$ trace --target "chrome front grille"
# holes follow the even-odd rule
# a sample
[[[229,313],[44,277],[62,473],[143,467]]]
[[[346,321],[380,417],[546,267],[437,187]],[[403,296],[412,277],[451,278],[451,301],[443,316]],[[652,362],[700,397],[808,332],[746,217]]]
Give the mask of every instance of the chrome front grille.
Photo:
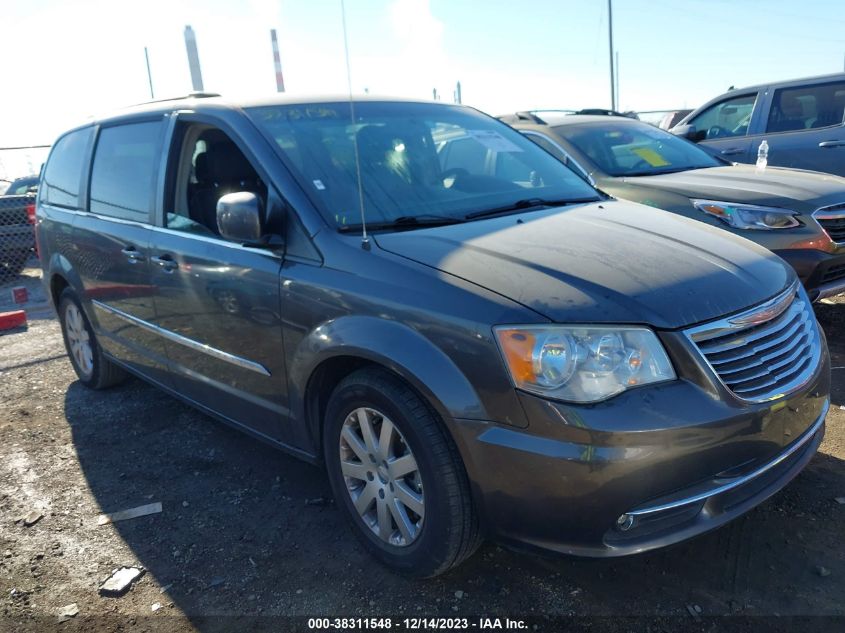
[[[845,204],[840,204],[819,209],[814,213],[814,217],[829,236],[831,240],[837,243],[841,243],[845,242]]]
[[[816,320],[811,306],[804,293],[799,293],[796,285],[768,302],[742,313],[687,330],[687,335],[695,344],[709,366],[728,389],[741,399],[754,402],[773,400],[797,389],[809,380],[817,367],[821,353],[821,343]]]

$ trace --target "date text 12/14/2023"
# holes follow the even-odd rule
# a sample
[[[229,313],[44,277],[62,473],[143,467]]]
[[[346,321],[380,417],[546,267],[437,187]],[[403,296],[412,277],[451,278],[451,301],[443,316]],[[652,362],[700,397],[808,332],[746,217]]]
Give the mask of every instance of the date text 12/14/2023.
[[[348,631],[381,630],[411,631],[422,630],[528,630],[528,625],[524,620],[518,619],[491,617],[464,618],[424,617],[400,618],[401,619],[373,617],[369,618],[308,618],[308,628],[312,630],[344,630]]]

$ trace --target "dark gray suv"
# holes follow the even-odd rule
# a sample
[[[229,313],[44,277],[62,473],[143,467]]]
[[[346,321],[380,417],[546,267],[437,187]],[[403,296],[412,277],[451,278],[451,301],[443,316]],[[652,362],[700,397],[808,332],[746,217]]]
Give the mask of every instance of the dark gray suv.
[[[673,128],[671,132],[700,143],[714,153],[739,163],[756,163],[759,145],[765,140],[768,145],[768,165],[825,172],[845,176],[845,73],[829,75],[799,79],[732,90],[711,100],[689,114]]]
[[[667,212],[607,198],[517,131],[468,107],[409,101],[278,98],[234,105],[212,96],[138,106],[67,132],[54,144],[38,195],[37,232],[46,285],[57,309],[70,358],[82,384],[104,389],[131,372],[220,419],[309,461],[325,464],[338,506],[373,555],[396,570],[423,577],[441,573],[470,556],[484,536],[545,550],[600,557],[635,553],[669,544],[722,525],[778,491],[808,463],[822,439],[829,400],[829,357],[807,295],[786,263],[750,241]]]

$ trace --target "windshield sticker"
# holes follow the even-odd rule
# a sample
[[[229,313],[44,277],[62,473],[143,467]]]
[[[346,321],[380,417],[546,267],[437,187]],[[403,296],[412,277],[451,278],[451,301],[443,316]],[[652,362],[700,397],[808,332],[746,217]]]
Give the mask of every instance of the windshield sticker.
[[[467,130],[468,135],[489,149],[496,152],[521,152],[524,150],[495,131],[479,130]]]
[[[326,188],[322,181],[318,179],[316,179],[312,181],[314,186],[317,190],[322,191],[326,189]]]
[[[663,167],[672,164],[664,158],[656,151],[650,148],[636,148],[631,150],[634,153],[653,167]]]

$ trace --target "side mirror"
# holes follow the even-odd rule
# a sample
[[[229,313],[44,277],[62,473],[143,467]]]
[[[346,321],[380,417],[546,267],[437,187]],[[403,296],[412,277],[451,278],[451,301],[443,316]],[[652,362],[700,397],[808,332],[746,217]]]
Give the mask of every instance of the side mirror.
[[[682,137],[694,142],[702,140],[702,136],[697,131],[694,125],[688,124],[674,126],[671,131],[672,134]]]
[[[237,192],[224,195],[218,200],[216,210],[216,217],[221,236],[232,241],[242,243],[255,243],[261,239],[261,201],[254,193],[246,192]]]

